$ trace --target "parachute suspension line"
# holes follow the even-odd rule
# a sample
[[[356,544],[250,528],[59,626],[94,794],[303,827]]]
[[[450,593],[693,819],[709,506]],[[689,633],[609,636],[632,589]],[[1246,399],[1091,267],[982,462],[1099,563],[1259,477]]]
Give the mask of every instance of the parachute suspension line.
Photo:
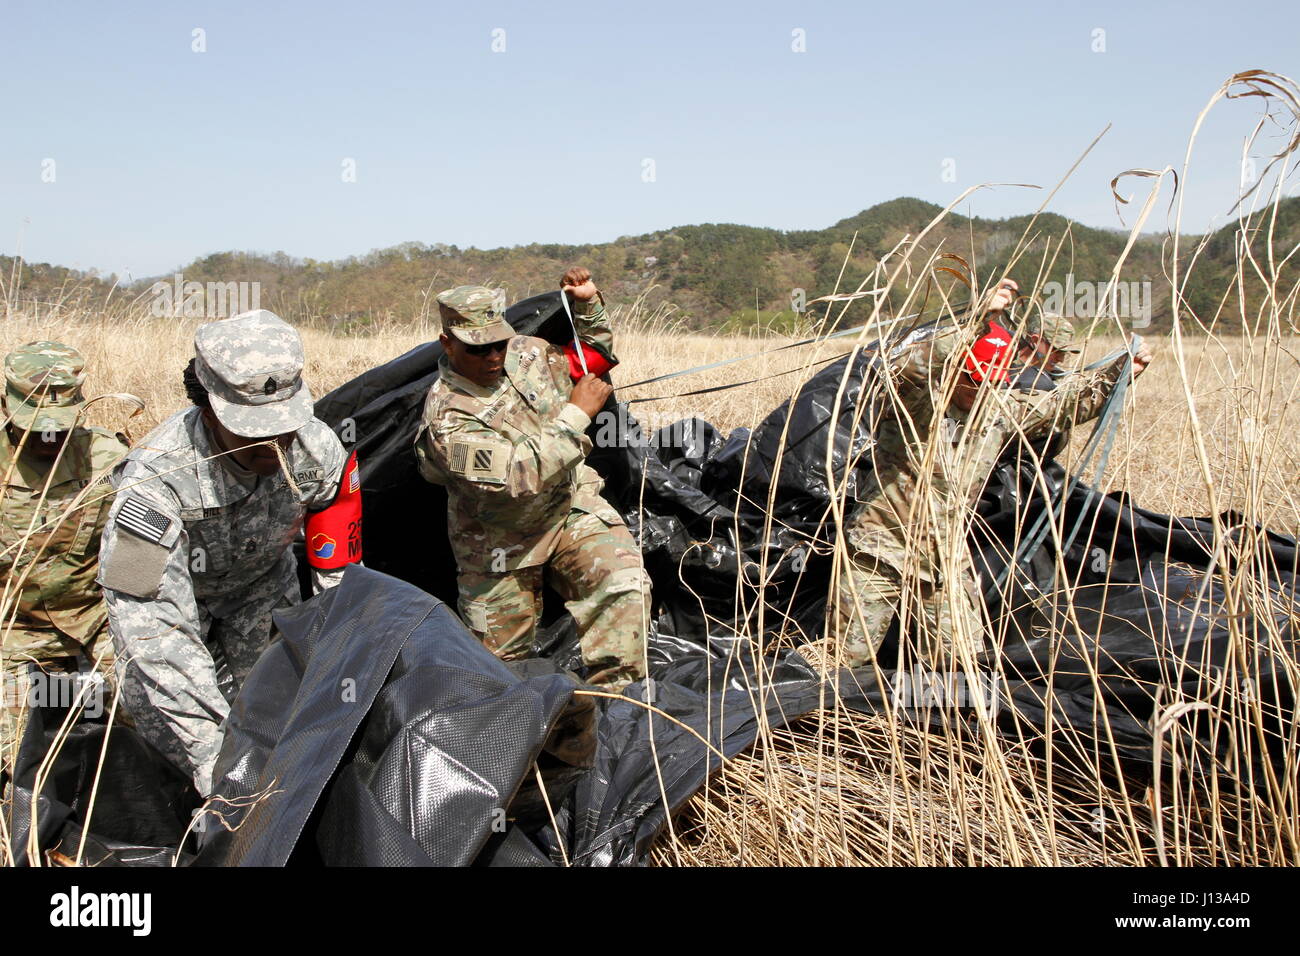
[[[678,377],[714,369],[787,350],[858,334],[870,326],[862,325],[819,336],[815,336],[769,349],[761,350],[737,357],[697,366],[664,374],[617,387],[623,390],[668,380]],[[777,376],[771,375],[676,395],[630,400],[625,403],[639,402],[690,396],[751,384]],[[900,323],[916,320],[934,309],[898,317],[869,327],[883,330],[891,329]],[[811,363],[811,368],[843,356],[839,355],[826,360]],[[971,303],[966,303],[952,311],[959,312],[968,309]],[[939,319],[920,325],[917,330],[937,323]],[[781,375],[798,370],[798,368],[775,374]]]
[[[696,396],[770,380],[782,376],[824,365],[841,358],[850,353],[846,352],[831,356],[808,364],[779,372],[750,379],[669,395],[638,398],[629,399],[621,403],[629,406],[638,403]]]

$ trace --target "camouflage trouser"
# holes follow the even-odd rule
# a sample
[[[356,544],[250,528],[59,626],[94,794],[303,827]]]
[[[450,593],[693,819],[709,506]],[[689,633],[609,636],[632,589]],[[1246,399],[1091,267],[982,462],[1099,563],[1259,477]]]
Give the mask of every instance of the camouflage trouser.
[[[640,551],[627,528],[621,524],[610,526],[596,516],[573,509],[545,566],[534,566],[496,574],[461,571],[458,579],[460,616],[468,628],[504,661],[530,657],[542,603],[543,580],[562,596],[577,625],[583,660],[589,671],[588,681],[618,689],[645,674],[644,644],[650,601],[650,582],[642,563]]]
[[[79,654],[54,656],[5,649],[0,667],[0,769],[7,773],[14,763],[32,708],[38,706],[67,707],[80,697],[86,716],[97,717],[108,712],[113,700],[116,684],[113,666],[113,650],[106,622]],[[11,644],[25,643],[30,647],[40,642],[40,632],[10,632]],[[55,639],[47,643],[71,648],[76,642]],[[119,709],[117,719],[123,719],[123,711]],[[98,668],[93,664],[98,656]]]
[[[916,636],[899,642],[907,649],[902,656],[913,661],[917,658],[941,670],[949,665],[958,628],[982,642],[985,628],[971,593],[963,581],[939,588],[918,579],[905,585],[901,573],[889,563],[858,552],[847,565],[828,611],[828,640],[805,646],[813,653],[803,653],[808,659],[827,658],[831,665],[859,667],[874,659],[895,618],[903,613],[907,632]],[[900,660],[899,666],[907,666],[907,660]]]

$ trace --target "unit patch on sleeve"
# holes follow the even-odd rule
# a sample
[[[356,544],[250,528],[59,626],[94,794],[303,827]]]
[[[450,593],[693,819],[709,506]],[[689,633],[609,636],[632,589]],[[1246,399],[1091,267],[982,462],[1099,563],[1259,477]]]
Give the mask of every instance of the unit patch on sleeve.
[[[510,445],[504,442],[456,438],[451,441],[449,453],[449,470],[470,480],[491,483],[504,483],[510,452]]]

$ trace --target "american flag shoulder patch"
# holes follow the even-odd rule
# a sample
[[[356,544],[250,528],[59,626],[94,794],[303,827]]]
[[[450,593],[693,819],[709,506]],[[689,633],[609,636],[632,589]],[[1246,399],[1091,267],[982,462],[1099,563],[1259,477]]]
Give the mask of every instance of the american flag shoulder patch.
[[[123,502],[117,513],[117,525],[146,540],[159,544],[170,529],[173,521],[140,498],[130,497]]]

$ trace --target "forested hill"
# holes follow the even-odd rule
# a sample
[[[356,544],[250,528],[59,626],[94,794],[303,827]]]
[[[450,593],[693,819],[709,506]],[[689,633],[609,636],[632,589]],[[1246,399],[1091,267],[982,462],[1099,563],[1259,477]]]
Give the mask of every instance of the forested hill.
[[[941,210],[934,204],[902,197],[873,207],[824,229],[788,231],[730,224],[690,225],[588,245],[535,244],[488,250],[412,242],[337,261],[297,259],[283,253],[221,252],[194,261],[178,269],[188,283],[258,282],[261,304],[297,321],[316,319],[358,330],[377,320],[400,320],[434,312],[433,296],[443,288],[467,282],[506,287],[513,299],[554,287],[565,266],[576,263],[590,267],[610,300],[625,301],[644,292],[650,305],[671,302],[690,325],[699,328],[737,327],[760,321],[780,327],[791,320],[791,291],[802,288],[808,300],[834,291],[838,275],[840,291],[852,291],[905,235],[917,235]],[[1014,275],[1028,283],[1064,238],[1059,254],[1045,277],[1060,309],[1077,317],[1096,313],[1094,290],[1104,286],[1127,238],[1124,232],[1087,227],[1052,213],[1035,220]],[[138,296],[148,303],[153,277],[114,289],[115,279],[49,265],[21,264],[0,256],[0,271],[10,303],[65,301],[89,308]],[[1031,215],[995,220],[951,215],[926,239],[924,250],[943,249],[975,263],[982,276],[999,274],[1030,225]],[[1226,296],[1236,267],[1235,223],[1213,234],[1192,275],[1187,302],[1205,318],[1226,298],[1222,324],[1235,326],[1235,295]],[[1155,330],[1168,324],[1169,292],[1162,288],[1162,236],[1145,236],[1133,247],[1124,269],[1129,313],[1138,318],[1144,308]],[[1273,240],[1276,259],[1283,259],[1300,241],[1300,198],[1280,203]],[[1269,220],[1259,217],[1251,247],[1260,253]],[[1189,255],[1197,241],[1186,236],[1181,247]],[[1283,274],[1295,282],[1294,264]]]

